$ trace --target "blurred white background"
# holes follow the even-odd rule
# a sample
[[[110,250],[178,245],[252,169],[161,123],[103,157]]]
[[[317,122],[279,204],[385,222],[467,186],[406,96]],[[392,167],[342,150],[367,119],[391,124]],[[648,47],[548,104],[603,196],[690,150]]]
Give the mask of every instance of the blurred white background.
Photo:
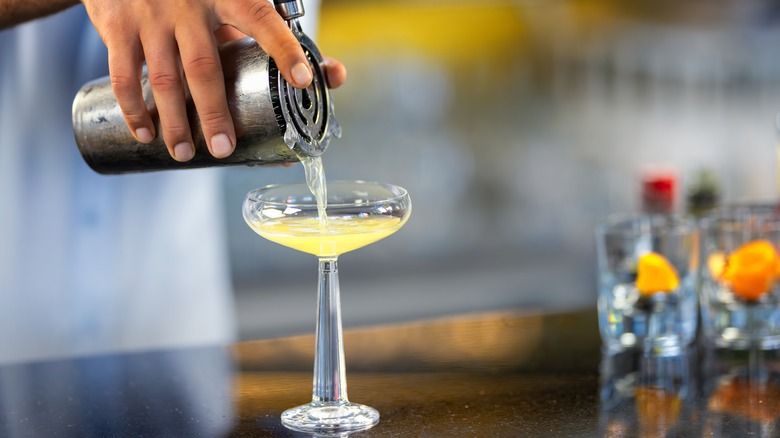
[[[780,109],[780,6],[775,1],[574,1],[323,0],[319,39],[321,51],[342,60],[350,70],[347,83],[334,93],[336,113],[345,134],[323,154],[328,179],[364,179],[395,183],[409,189],[415,209],[407,226],[389,239],[340,257],[344,325],[348,327],[497,309],[524,308],[552,311],[594,306],[596,297],[593,228],[608,214],[639,209],[640,173],[649,166],[671,167],[678,174],[677,209],[685,212],[685,193],[699,170],[711,170],[718,178],[721,202],[775,200],[777,187],[776,115]],[[302,166],[228,169],[224,180],[234,282],[241,338],[259,338],[313,331],[317,259],[263,240],[244,225],[240,212],[243,195],[255,186],[304,180]]]

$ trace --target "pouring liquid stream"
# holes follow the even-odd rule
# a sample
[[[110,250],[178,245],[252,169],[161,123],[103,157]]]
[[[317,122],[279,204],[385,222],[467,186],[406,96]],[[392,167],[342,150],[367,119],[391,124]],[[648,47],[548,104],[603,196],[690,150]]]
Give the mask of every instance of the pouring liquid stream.
[[[327,228],[328,220],[326,212],[327,204],[327,188],[325,175],[321,156],[309,156],[299,155],[299,158],[304,168],[306,183],[316,200],[317,206],[320,230],[323,232]]]

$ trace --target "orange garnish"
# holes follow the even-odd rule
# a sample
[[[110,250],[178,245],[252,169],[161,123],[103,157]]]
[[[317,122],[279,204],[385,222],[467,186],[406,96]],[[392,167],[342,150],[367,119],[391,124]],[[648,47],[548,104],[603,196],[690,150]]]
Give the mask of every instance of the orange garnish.
[[[778,261],[776,266],[775,275],[778,278],[780,278],[780,253],[778,256]]]
[[[765,240],[756,240],[743,245],[730,255],[725,266],[725,270],[722,274],[722,279],[726,281],[735,295],[750,302],[756,300],[771,290],[778,276],[778,266],[780,262],[780,257],[772,244]]]
[[[637,289],[644,295],[650,295],[660,292],[671,292],[679,286],[679,280],[677,272],[668,260],[661,255],[653,252],[641,255],[638,261],[636,285]]]

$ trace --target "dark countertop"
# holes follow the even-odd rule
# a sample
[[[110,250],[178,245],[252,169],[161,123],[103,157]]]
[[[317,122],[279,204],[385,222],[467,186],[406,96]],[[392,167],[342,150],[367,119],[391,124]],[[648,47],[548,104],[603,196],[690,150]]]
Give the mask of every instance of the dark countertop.
[[[372,406],[381,412],[380,424],[370,430],[353,434],[357,437],[513,437],[522,436],[581,437],[704,436],[723,437],[740,436],[779,437],[780,385],[776,354],[760,352],[722,353],[693,348],[676,357],[646,358],[634,353],[601,357],[595,310],[549,315],[521,312],[489,313],[346,331],[345,342],[350,400]],[[285,430],[278,417],[284,409],[311,401],[313,335],[240,343],[232,346],[187,348],[0,366],[0,436],[19,437],[205,436],[254,437],[297,437],[306,435]]]

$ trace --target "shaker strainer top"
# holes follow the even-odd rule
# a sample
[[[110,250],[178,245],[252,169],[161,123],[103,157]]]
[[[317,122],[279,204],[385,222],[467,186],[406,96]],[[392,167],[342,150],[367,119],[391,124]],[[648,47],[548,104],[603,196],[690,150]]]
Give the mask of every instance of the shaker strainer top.
[[[332,137],[341,138],[341,128],[334,116],[333,105],[322,66],[323,58],[316,45],[302,30],[298,18],[304,15],[302,0],[275,0],[276,9],[289,25],[291,30],[300,43],[312,69],[314,79],[306,89],[297,89],[287,82],[279,72],[275,62],[269,60],[269,70],[273,105],[280,130],[283,134],[283,141],[289,147],[310,156],[320,156],[327,147]],[[277,81],[272,80],[276,77]]]

